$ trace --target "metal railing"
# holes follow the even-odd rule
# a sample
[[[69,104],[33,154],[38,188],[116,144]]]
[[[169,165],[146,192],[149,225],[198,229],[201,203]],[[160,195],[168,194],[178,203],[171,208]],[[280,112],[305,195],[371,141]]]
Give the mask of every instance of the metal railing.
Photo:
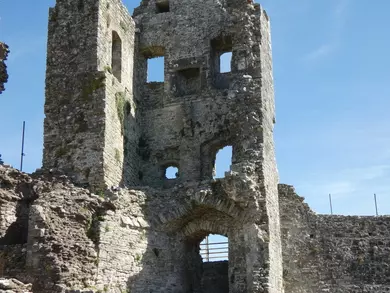
[[[204,241],[200,244],[200,254],[204,262],[228,260],[228,242],[210,242],[208,237],[206,237]]]

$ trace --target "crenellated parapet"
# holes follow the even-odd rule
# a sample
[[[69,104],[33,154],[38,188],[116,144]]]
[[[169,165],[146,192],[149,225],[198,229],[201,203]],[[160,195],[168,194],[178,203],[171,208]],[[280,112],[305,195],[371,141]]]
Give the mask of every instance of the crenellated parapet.
[[[0,94],[5,90],[4,85],[8,80],[7,67],[5,63],[6,60],[9,53],[9,49],[7,45],[4,43],[0,42]]]

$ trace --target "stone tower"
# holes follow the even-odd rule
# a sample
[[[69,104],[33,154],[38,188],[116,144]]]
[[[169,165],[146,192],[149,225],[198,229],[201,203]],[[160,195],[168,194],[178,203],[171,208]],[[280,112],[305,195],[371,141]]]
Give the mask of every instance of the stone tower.
[[[133,91],[133,72],[135,25],[126,8],[118,1],[76,0],[58,0],[55,7],[50,10],[48,49],[47,58],[45,118],[44,127],[44,150],[43,167],[48,168],[58,168],[75,177],[75,181],[81,184],[88,184],[96,190],[121,183],[136,183],[138,176],[138,159],[135,153],[138,142],[138,126],[135,119],[135,111]]]
[[[285,293],[315,293],[390,292],[390,216],[362,217],[314,214],[292,186],[279,184],[273,144],[274,106],[270,29],[268,17],[261,7],[247,0],[144,0],[131,17],[120,0],[59,0],[50,12],[47,70],[44,169],[29,176],[8,166],[0,166],[0,291],[30,290],[35,293]],[[228,259],[214,262],[202,257],[202,240],[210,234],[220,234],[228,238]],[[224,146],[231,146],[233,151],[231,169],[222,179],[212,179],[217,151]],[[164,56],[164,82],[148,82],[148,59]],[[221,72],[221,55],[228,52],[232,55],[231,72]],[[6,75],[1,66],[9,50],[0,44],[0,90]],[[168,166],[178,167],[178,177],[169,180],[165,172]]]
[[[229,236],[229,293],[254,292],[283,293],[281,247],[278,198],[278,176],[274,153],[273,130],[275,118],[269,17],[260,6],[244,0],[144,0],[131,17],[120,0],[57,0],[57,4],[50,12],[45,111],[44,167],[60,169],[72,176],[75,182],[100,191],[117,184],[133,188],[150,188],[144,193],[152,202],[160,197],[165,198],[158,204],[150,203],[145,218],[154,231],[163,238],[171,237],[165,249],[183,256],[182,261],[193,258],[187,246],[179,248],[171,242],[199,243],[200,239],[211,232]],[[212,179],[216,152],[226,146],[232,146],[233,152],[231,171],[225,178],[217,180]],[[164,82],[147,83],[148,58],[164,57]],[[204,292],[197,277],[185,277],[176,275],[178,287],[169,287],[170,292]],[[227,52],[232,52],[231,72],[222,73],[220,69],[220,56]],[[177,166],[179,175],[176,179],[167,179],[164,172],[168,166]],[[153,280],[154,292],[168,292],[168,287]],[[152,285],[147,282],[141,287],[133,287],[132,292],[149,292]],[[163,275],[167,272],[153,268],[153,275]],[[182,264],[177,264],[185,273],[190,269]]]

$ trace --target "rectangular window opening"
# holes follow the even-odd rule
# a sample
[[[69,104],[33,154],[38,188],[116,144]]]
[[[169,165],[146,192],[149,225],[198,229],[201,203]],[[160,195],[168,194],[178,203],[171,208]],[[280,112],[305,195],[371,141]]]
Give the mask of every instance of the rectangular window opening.
[[[164,56],[158,56],[160,57],[156,57],[148,59],[147,60],[147,81],[148,83],[153,82],[164,82]]]
[[[170,11],[169,2],[170,1],[164,0],[159,0],[161,1],[156,1],[157,14],[158,13],[166,13]]]
[[[231,71],[231,66],[233,46],[233,41],[231,36],[222,35],[212,40],[211,41],[211,48],[212,50],[211,55],[214,60],[214,72],[219,73],[225,73]]]
[[[231,51],[229,52],[225,52],[221,54],[220,55],[219,61],[220,67],[220,73],[226,73],[231,72],[231,67],[232,53]]]

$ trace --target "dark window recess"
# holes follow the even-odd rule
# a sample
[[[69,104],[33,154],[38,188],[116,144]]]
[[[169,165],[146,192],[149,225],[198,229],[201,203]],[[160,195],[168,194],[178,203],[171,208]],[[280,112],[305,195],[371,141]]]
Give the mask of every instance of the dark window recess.
[[[84,0],[78,0],[78,5],[77,6],[79,11],[82,11],[84,8]]]
[[[112,34],[112,62],[111,67],[113,75],[117,78],[119,82],[121,82],[122,68],[122,42],[117,32],[113,31]]]
[[[222,35],[212,40],[211,41],[211,55],[210,53],[211,58],[212,72],[214,76],[214,85],[216,88],[223,89],[228,88],[230,81],[228,76],[220,73],[226,73],[231,72],[232,68],[233,46],[233,41],[231,36],[227,35]]]
[[[174,84],[175,92],[176,96],[180,96],[189,95],[195,94],[199,92],[201,88],[200,72],[200,68],[190,68],[186,69],[180,70],[176,72]]]
[[[170,11],[169,2],[170,1],[157,1],[156,3],[157,13],[166,13]]]

